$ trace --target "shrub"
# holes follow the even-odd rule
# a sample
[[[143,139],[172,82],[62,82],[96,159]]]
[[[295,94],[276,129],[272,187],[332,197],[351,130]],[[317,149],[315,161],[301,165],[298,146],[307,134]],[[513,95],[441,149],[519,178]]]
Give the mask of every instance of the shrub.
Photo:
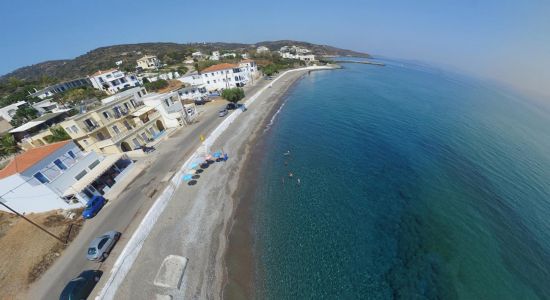
[[[221,93],[222,98],[223,98],[231,102],[235,103],[244,98],[245,96],[243,89],[239,88],[229,88],[231,89],[227,89],[223,90],[222,95]]]

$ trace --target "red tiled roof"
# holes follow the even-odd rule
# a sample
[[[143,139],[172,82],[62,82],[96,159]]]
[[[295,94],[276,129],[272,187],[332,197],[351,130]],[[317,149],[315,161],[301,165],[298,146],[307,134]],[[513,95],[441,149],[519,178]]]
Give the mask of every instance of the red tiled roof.
[[[70,140],[51,144],[36,148],[31,149],[20,154],[15,157],[7,166],[0,170],[0,179],[2,179],[17,173],[20,173],[28,169],[34,165],[41,160],[65,145],[72,141]]]
[[[102,74],[111,72],[116,71],[119,69],[113,68],[111,69],[106,70],[102,71],[104,70],[99,70],[91,75],[89,76],[97,76]]]
[[[225,63],[221,63],[223,64],[217,64],[209,67],[203,70],[202,69],[202,73],[214,72],[216,71],[228,69],[236,68],[239,66],[235,64]]]

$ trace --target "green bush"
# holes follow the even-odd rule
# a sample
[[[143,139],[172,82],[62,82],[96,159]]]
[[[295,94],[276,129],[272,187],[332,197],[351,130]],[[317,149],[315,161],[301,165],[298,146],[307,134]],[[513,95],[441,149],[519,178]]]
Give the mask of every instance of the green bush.
[[[168,86],[169,85],[168,81],[161,79],[158,80],[153,82],[145,82],[144,85],[147,90],[152,91],[157,91]]]
[[[240,88],[229,88],[231,89],[227,89],[223,90],[222,95],[221,93],[222,98],[223,98],[231,102],[235,103],[244,98],[245,97],[244,90]]]

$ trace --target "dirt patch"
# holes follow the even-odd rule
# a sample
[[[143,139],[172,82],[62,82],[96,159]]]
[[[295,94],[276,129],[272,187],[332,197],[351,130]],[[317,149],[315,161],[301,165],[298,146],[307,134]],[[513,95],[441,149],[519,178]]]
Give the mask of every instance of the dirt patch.
[[[38,279],[56,259],[67,246],[58,241],[17,216],[8,213],[0,212],[0,254],[3,258],[0,262],[0,291],[2,291],[1,299],[17,299],[22,298],[30,283]],[[75,238],[84,222],[81,218],[69,219],[59,211],[25,215],[30,219],[44,227],[49,231],[69,242]],[[79,217],[80,213],[75,210],[74,215]]]

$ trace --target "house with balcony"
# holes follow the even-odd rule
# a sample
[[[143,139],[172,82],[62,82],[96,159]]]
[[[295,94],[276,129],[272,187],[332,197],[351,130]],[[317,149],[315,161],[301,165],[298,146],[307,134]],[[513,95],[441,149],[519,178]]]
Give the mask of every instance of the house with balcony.
[[[82,151],[73,141],[63,141],[28,150],[18,155],[4,168],[0,170],[0,189],[4,194],[0,200],[17,211],[23,213],[34,213],[60,209],[71,209],[84,206],[90,198],[96,195],[103,195],[125,175],[132,165],[132,161],[122,154],[109,156],[103,156],[96,153]],[[1,211],[6,209],[0,206]]]
[[[240,87],[244,86],[248,80],[245,72],[238,64],[223,63],[214,65],[202,70],[200,74],[193,74],[183,77],[177,79],[193,86],[204,86],[208,92],[219,91],[227,88]]]
[[[151,109],[154,109],[159,112],[168,128],[173,128],[189,124],[195,120],[198,115],[193,99],[184,98],[180,95],[180,91],[186,89],[185,87],[164,93],[151,93],[145,96],[143,99],[144,104]]]
[[[150,70],[157,69],[161,67],[161,63],[157,56],[151,55],[146,55],[141,58],[137,60],[137,68],[141,68],[143,70]]]
[[[20,126],[9,131],[9,133],[13,135],[15,139],[19,144],[22,149],[27,150],[49,144],[49,137],[53,136],[50,128],[59,124],[68,118],[70,109],[65,109],[54,113],[47,113]]]
[[[93,151],[104,154],[117,154],[138,149],[147,143],[158,137],[166,128],[159,112],[152,108],[145,107],[142,98],[146,93],[144,88],[138,87],[120,93],[102,100],[103,106],[74,116],[60,124],[71,137],[75,141],[86,151]]]
[[[123,89],[130,87],[138,86],[139,82],[137,76],[133,75],[134,74],[127,75],[123,72],[116,69],[112,69],[104,71],[98,71],[88,77],[91,82],[93,87],[100,90],[105,91],[107,94],[112,95],[118,92]]]

